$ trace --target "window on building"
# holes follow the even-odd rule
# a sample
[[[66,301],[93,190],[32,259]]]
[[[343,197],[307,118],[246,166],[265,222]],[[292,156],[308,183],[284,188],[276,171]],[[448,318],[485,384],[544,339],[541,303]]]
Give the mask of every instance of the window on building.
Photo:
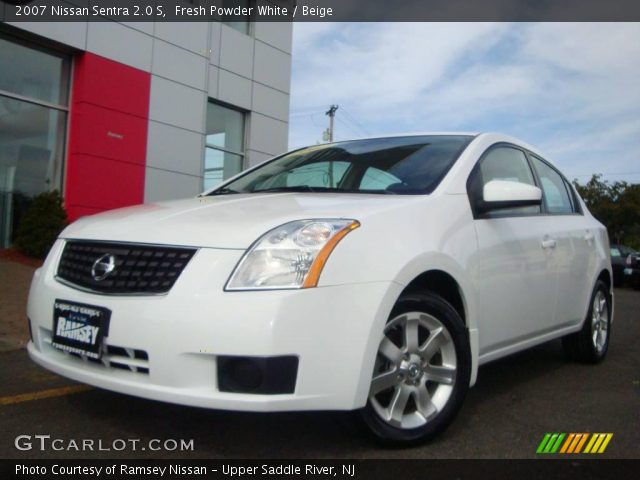
[[[69,60],[66,56],[46,51],[36,46],[0,36],[0,94],[0,247],[9,246],[24,211],[34,196],[46,191],[61,188],[61,180],[66,129],[69,73]]]
[[[210,188],[241,171],[244,163],[244,146],[245,114],[241,111],[224,106],[210,101],[207,107],[207,118],[206,141],[204,169],[204,189]]]
[[[223,23],[238,31],[247,35],[251,33],[251,22],[247,19],[242,19],[245,17],[234,17],[233,20],[231,18],[223,19]],[[222,7],[239,7],[245,9],[247,9],[251,7],[256,8],[256,4],[255,0],[228,0],[226,1],[222,0]]]

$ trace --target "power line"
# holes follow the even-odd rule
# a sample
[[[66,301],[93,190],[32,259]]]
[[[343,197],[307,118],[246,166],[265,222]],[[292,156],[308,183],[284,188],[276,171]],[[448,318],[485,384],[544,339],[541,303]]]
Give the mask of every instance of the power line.
[[[316,121],[316,117],[318,114],[316,113],[314,113],[309,115],[309,119],[310,117],[312,121],[314,125],[314,126],[318,127],[322,127],[322,125],[318,124]]]
[[[356,135],[358,136],[363,134],[361,132],[357,130],[350,124],[344,121],[343,118],[339,117],[336,117],[337,121],[343,125]]]
[[[363,132],[367,135],[370,135],[370,132],[364,127],[350,114],[348,110],[346,110],[343,106],[342,111],[344,115],[344,116],[354,124]]]
[[[323,109],[319,109],[304,111],[297,111],[289,114],[289,117],[297,117],[310,115],[315,113],[319,113],[323,111],[325,109],[321,108]]]
[[[322,104],[324,105],[309,106],[307,105],[298,107],[296,110],[297,111],[316,110],[323,110],[326,108],[326,104]]]
[[[355,122],[351,121],[344,121],[346,120],[350,120],[345,117],[341,116],[342,117],[337,119],[340,121],[351,130],[355,134],[359,136],[369,136],[369,133],[361,127],[358,126]]]

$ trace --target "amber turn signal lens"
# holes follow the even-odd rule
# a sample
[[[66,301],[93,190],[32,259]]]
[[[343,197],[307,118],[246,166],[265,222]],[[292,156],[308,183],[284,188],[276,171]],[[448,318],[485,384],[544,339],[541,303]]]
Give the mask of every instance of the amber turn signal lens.
[[[345,227],[337,233],[325,244],[316,257],[310,269],[302,286],[302,288],[312,288],[317,286],[320,275],[331,253],[340,240],[353,230],[361,226],[358,221],[353,221],[352,223]]]

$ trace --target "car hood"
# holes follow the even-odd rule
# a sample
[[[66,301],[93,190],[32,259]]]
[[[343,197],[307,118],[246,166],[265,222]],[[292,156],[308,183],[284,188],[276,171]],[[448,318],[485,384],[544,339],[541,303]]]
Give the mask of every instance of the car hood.
[[[290,221],[314,218],[349,218],[361,221],[368,216],[385,212],[419,200],[418,196],[393,196],[369,194],[309,193],[288,193],[235,194],[199,197],[190,199],[146,204],[114,210],[82,218],[67,227],[61,235],[62,238],[161,244],[216,248],[245,249],[260,236],[269,230]]]

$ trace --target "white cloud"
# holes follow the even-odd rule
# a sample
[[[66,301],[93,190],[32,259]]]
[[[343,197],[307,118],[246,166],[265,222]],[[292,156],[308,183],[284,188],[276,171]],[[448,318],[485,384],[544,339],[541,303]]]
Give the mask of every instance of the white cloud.
[[[529,26],[522,53],[530,61],[545,61],[557,67],[596,76],[609,77],[613,73],[638,73],[638,61],[640,57],[640,43],[638,39],[640,28],[637,23],[540,23]]]
[[[336,135],[338,139],[363,135],[363,130],[372,133],[436,130],[495,130],[516,135],[544,149],[569,175],[593,172],[640,172],[640,161],[636,153],[640,148],[640,41],[640,24],[536,24],[418,23],[362,24],[296,24],[294,28],[291,145],[297,146],[317,141],[326,122],[324,111],[332,102],[340,105]],[[640,182],[640,174],[628,179]]]
[[[308,26],[297,24],[294,33],[294,61],[296,65],[292,95],[294,104],[302,104],[312,98],[332,98],[334,102],[345,101],[351,103],[361,102],[366,109],[393,107],[398,104],[412,101],[445,75],[448,69],[457,62],[462,54],[473,45],[482,45],[486,48],[502,27],[498,24],[466,24],[464,29],[458,24],[419,24],[411,23],[389,24],[339,24],[323,30],[313,27],[311,33],[305,31]],[[314,46],[310,39],[317,41]]]

